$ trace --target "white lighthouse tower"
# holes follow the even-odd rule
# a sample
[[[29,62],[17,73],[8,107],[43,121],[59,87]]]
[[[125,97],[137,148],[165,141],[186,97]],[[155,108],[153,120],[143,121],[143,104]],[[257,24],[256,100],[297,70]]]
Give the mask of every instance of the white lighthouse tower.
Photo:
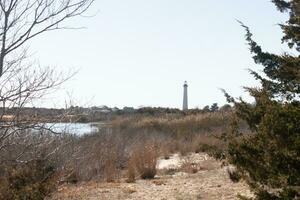
[[[184,87],[183,102],[183,111],[189,110],[188,109],[188,90],[187,92],[188,86],[187,81],[185,81],[183,87]]]

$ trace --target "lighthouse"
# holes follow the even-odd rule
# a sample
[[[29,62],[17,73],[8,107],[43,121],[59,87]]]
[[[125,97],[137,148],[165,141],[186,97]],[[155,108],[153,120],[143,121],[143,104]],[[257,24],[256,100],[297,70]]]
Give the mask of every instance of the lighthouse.
[[[189,110],[188,109],[188,90],[187,92],[188,86],[187,81],[185,81],[183,87],[184,87],[183,100],[183,111]]]

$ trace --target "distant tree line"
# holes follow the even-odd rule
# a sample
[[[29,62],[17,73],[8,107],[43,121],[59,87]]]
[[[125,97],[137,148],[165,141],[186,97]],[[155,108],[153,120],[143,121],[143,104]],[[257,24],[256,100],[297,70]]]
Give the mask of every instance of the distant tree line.
[[[1,121],[9,119],[9,116],[12,116],[18,111],[20,114],[19,118],[28,120],[35,119],[35,121],[46,122],[90,122],[105,121],[110,119],[116,116],[123,115],[139,114],[146,115],[153,115],[176,114],[180,115],[197,114],[213,112],[223,112],[229,111],[233,108],[228,104],[219,107],[217,103],[214,103],[210,106],[204,106],[202,109],[196,108],[185,111],[175,108],[151,107],[143,107],[136,109],[132,107],[125,107],[121,109],[116,107],[112,108],[106,106],[96,107],[97,106],[87,108],[78,106],[71,106],[68,108],[46,108],[30,107],[26,107],[18,108],[20,107],[4,108],[6,109],[0,108],[0,114],[7,116],[7,118],[3,117],[0,120]]]

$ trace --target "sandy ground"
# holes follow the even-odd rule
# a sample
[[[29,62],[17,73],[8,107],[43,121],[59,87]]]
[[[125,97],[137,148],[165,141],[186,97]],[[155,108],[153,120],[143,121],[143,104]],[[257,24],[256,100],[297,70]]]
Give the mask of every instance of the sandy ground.
[[[237,194],[248,196],[251,196],[251,192],[244,182],[234,183],[228,178],[227,167],[220,168],[220,163],[214,160],[205,154],[194,154],[184,157],[180,157],[177,153],[167,160],[162,159],[158,160],[157,167],[159,171],[158,175],[152,180],[138,180],[134,183],[126,183],[123,179],[118,183],[100,183],[92,182],[74,185],[64,185],[60,187],[58,192],[50,199],[53,200],[124,200],[197,200],[203,199],[212,200],[227,200],[238,199]],[[189,166],[195,166],[199,171],[195,173],[189,172]]]

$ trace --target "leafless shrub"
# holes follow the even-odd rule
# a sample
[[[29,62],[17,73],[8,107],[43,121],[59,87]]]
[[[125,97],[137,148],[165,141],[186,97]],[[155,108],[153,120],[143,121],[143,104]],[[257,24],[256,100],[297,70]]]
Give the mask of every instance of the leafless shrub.
[[[134,163],[133,157],[129,159],[127,167],[127,177],[126,181],[127,183],[131,183],[135,182],[136,177],[136,173]]]
[[[132,152],[133,161],[137,171],[142,179],[153,179],[156,174],[156,168],[157,158],[158,156],[154,145],[150,143],[143,145],[140,145],[134,149],[133,154]]]
[[[107,182],[112,182],[116,181],[119,177],[120,172],[118,171],[121,169],[117,169],[117,158],[116,151],[113,149],[111,149],[111,153],[108,155],[106,155],[104,163],[104,176]]]
[[[34,0],[26,0],[22,1],[16,0],[0,1],[0,31],[1,41],[0,64],[0,77],[8,68],[9,64],[13,64],[24,57],[24,53],[19,54],[18,50],[24,48],[24,46],[28,41],[37,36],[46,32],[55,30],[69,28],[63,25],[62,23],[69,19],[83,14],[90,6],[93,2],[93,0],[70,0],[52,1],[42,0],[38,1]]]
[[[60,115],[50,119],[43,119],[36,116],[35,113],[24,113],[25,106],[34,106],[37,101],[55,90],[73,75],[73,73],[64,75],[55,71],[49,67],[42,67],[37,63],[32,61],[28,55],[27,51],[28,47],[28,41],[37,36],[46,32],[66,28],[62,23],[66,20],[84,13],[90,6],[94,0],[64,0],[58,1],[38,0],[9,0],[0,2],[0,111],[0,181],[1,195],[5,194],[4,199],[43,199],[52,189],[52,183],[53,174],[60,172],[64,168],[63,164],[71,153],[68,152],[70,140],[63,135],[56,134],[48,127],[43,124],[46,120],[57,121],[62,117]],[[43,164],[51,162],[51,167]]]

